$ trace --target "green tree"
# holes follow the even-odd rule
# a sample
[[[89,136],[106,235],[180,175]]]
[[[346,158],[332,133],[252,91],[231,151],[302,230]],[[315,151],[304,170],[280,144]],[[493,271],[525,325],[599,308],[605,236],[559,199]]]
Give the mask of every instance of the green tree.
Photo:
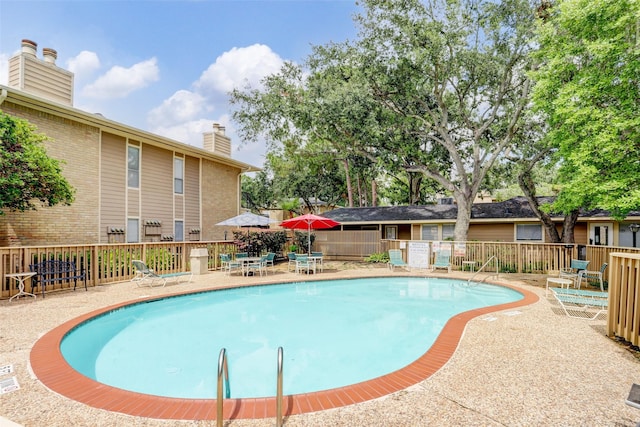
[[[372,140],[379,143],[373,154],[384,158],[386,162],[400,162],[405,171],[422,173],[428,178],[435,181],[457,200],[458,214],[454,233],[456,240],[466,240],[473,200],[481,188],[488,171],[515,141],[528,99],[530,82],[525,74],[531,64],[528,56],[534,15],[532,6],[524,0],[483,1],[411,0],[399,1],[383,0],[365,0],[366,12],[357,18],[362,29],[357,50],[362,53],[360,66],[365,68],[373,96],[393,118],[394,125],[386,130],[387,138]]]
[[[249,209],[254,213],[258,213],[264,209],[270,209],[275,207],[275,197],[273,187],[273,180],[270,178],[268,170],[262,170],[257,172],[254,177],[247,176],[243,176],[241,185],[242,197],[242,207]]]
[[[35,126],[22,119],[15,118],[0,111],[0,214],[4,214],[6,210],[13,211],[23,211],[38,208],[37,201],[48,206],[60,204],[70,205],[74,199],[74,190],[64,177],[61,170],[60,163],[56,160],[48,157],[42,143],[47,140],[47,136],[36,133]]]
[[[640,208],[640,89],[640,2],[636,0],[555,0],[552,8],[548,1],[537,29],[539,48],[534,57],[541,66],[531,74],[536,83],[533,93],[533,100],[538,112],[544,115],[548,125],[545,143],[561,157],[559,172],[560,191],[552,210],[567,214],[580,208],[601,208],[611,211],[616,217],[623,218],[630,210]]]

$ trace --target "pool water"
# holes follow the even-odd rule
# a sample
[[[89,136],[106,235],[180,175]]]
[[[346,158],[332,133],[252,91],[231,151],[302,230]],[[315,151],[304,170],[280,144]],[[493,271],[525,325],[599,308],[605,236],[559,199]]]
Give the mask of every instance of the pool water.
[[[448,319],[467,310],[521,300],[523,295],[511,289],[485,284],[468,287],[464,281],[435,278],[394,277],[386,278],[322,281],[250,287],[195,293],[135,304],[99,316],[74,328],[62,341],[61,352],[69,364],[83,375],[114,387],[152,395],[186,398],[215,398],[218,356],[222,347],[227,349],[231,398],[265,397],[276,395],[277,347],[284,348],[284,394],[297,394],[335,388],[375,378],[406,366],[424,354],[433,343]]]

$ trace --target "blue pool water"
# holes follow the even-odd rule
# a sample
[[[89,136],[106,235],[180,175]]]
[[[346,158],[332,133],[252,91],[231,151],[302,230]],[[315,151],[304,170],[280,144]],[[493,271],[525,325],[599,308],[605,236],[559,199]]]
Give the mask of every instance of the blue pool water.
[[[522,299],[522,294],[507,288],[484,284],[466,287],[466,282],[448,279],[396,277],[295,283],[203,292],[138,303],[101,315],[78,326],[62,340],[61,352],[71,366],[84,375],[111,386],[152,395],[186,398],[216,398],[217,362],[221,348],[227,348],[231,398],[274,396],[276,391],[277,347],[284,348],[284,394],[296,394],[329,389],[368,380],[391,372],[410,364],[428,350],[449,318],[461,312]]]

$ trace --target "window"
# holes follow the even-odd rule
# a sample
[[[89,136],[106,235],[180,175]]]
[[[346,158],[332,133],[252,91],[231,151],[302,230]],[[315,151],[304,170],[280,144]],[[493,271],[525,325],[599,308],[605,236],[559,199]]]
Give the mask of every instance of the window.
[[[175,241],[180,242],[184,241],[184,222],[181,220],[176,220],[174,224]]]
[[[397,230],[398,230],[397,226],[385,226],[385,239],[394,240],[398,238],[397,235]]]
[[[128,177],[127,186],[133,188],[139,188],[140,162],[140,148],[132,146],[128,146],[128,163],[127,167]]]
[[[454,238],[454,233],[455,225],[453,224],[443,224],[442,227],[442,240],[453,240]]]
[[[518,224],[516,227],[516,241],[542,241],[542,224]]]
[[[139,220],[134,218],[129,218],[127,221],[127,243],[135,243],[139,242]]]
[[[430,240],[437,241],[439,240],[438,235],[438,226],[436,225],[423,225],[422,227],[421,240]]]
[[[184,160],[181,158],[174,158],[174,192],[177,194],[183,194]]]

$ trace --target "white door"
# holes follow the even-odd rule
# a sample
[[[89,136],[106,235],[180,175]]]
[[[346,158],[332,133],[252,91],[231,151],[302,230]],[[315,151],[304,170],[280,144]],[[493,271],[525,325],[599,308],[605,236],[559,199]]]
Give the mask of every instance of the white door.
[[[593,245],[609,246],[613,246],[613,223],[594,223],[590,225],[589,243]]]

